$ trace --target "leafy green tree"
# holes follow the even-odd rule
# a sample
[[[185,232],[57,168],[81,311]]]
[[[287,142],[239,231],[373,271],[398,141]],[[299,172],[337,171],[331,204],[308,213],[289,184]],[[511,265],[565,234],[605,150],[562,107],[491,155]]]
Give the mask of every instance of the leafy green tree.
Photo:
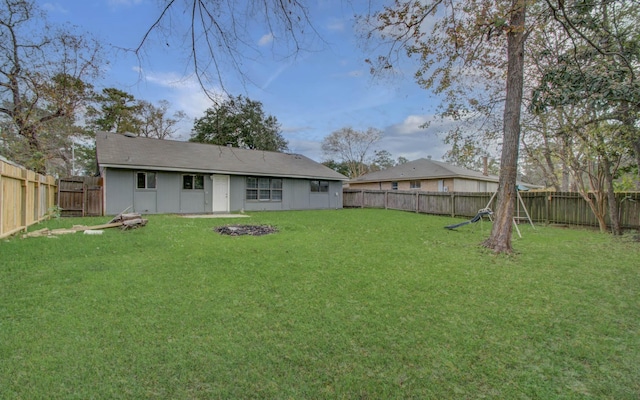
[[[372,160],[372,163],[370,167],[371,170],[382,170],[393,167],[393,166],[397,165],[390,152],[386,150],[378,150],[374,152],[374,156]]]
[[[349,174],[349,167],[347,163],[342,162],[338,162],[334,160],[327,160],[322,162],[322,164],[333,170],[346,176],[350,175]]]
[[[102,46],[87,33],[80,34],[64,27],[50,27],[46,15],[33,0],[0,0],[0,117],[11,126],[10,130],[12,143],[3,143],[15,149],[23,147],[24,151],[13,152],[21,158],[14,160],[41,173],[46,173],[48,159],[52,159],[56,140],[49,140],[57,133],[45,131],[49,122],[58,119],[74,119],[76,112],[88,103],[93,93],[91,85],[86,83],[99,76],[104,65]]]
[[[263,110],[261,102],[252,100],[239,94],[236,98],[230,97],[221,103],[206,110],[204,116],[195,120],[190,141],[220,145],[230,145],[240,148],[280,152],[287,151],[289,145],[282,135],[280,125],[274,116],[267,116]]]
[[[126,92],[116,88],[104,88],[101,94],[95,95],[95,100],[96,106],[89,107],[87,111],[87,116],[89,120],[89,126],[97,130],[110,132],[121,133],[129,132],[139,134],[143,122],[140,116],[143,106],[135,98],[132,94]]]
[[[635,153],[636,165],[640,164],[640,137],[638,104],[640,104],[640,82],[637,77],[640,72],[640,29],[637,22],[640,15],[640,7],[637,3],[628,1],[602,2],[596,1],[572,4],[546,2],[566,35],[563,41],[559,39],[560,51],[543,53],[549,61],[540,69],[541,77],[532,95],[531,110],[538,115],[571,107],[583,111],[578,126],[559,130],[562,134],[571,136],[585,148],[585,154],[589,155],[604,183],[592,184],[591,189],[598,196],[606,195],[613,234],[623,234],[619,224],[618,207],[614,191],[614,178],[622,156],[627,152]],[[603,212],[599,207],[594,212],[598,218],[602,229],[606,229]]]

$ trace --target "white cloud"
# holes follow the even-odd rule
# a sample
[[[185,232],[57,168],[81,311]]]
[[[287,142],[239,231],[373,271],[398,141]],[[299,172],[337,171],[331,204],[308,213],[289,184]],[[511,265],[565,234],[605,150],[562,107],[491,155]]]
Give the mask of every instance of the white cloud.
[[[386,129],[396,135],[413,135],[413,134],[425,132],[425,128],[420,127],[433,119],[433,116],[423,115],[408,115],[402,123],[392,125]]]
[[[378,144],[376,149],[383,149],[389,151],[395,159],[401,156],[411,160],[430,157],[437,160],[442,159],[448,148],[441,140],[439,136],[435,132],[428,130],[421,134],[407,135],[399,135],[393,132],[385,131],[384,136]]]
[[[148,73],[142,70],[138,67],[134,67],[134,70],[139,73],[143,80],[147,84],[161,88],[162,97],[154,100],[166,99],[172,104],[172,111],[184,111],[188,117],[178,133],[180,135],[179,139],[185,140],[188,139],[188,134],[193,126],[193,119],[202,117],[207,109],[213,105],[213,101],[205,92],[198,81],[194,76],[184,77],[174,72],[154,73]],[[226,96],[223,91],[217,88],[209,88],[210,95],[217,99],[221,99]]]
[[[441,160],[449,147],[442,142],[440,131],[454,121],[442,121],[438,117],[429,114],[421,115],[412,114],[405,117],[402,122],[390,125],[384,129],[384,136],[378,144],[376,149],[383,149],[389,151],[395,159],[401,156],[411,160],[430,157],[436,160]],[[427,122],[431,122],[430,126],[425,129],[420,127]]]
[[[272,43],[274,38],[273,33],[263,35],[259,40],[258,43],[261,46],[265,46],[271,43]]]

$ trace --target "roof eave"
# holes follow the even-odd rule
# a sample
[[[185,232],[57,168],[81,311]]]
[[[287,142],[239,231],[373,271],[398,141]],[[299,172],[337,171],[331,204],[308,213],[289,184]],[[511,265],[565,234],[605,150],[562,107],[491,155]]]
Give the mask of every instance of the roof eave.
[[[99,166],[105,168],[143,170],[150,170],[172,172],[191,173],[214,174],[218,174],[244,176],[264,176],[285,178],[313,179],[339,181],[347,181],[349,178],[343,178],[313,175],[291,174],[252,172],[218,170],[210,169],[185,168],[167,167],[160,166],[138,165],[119,164],[107,163],[99,163]]]
[[[385,181],[400,181],[423,180],[448,179],[465,179],[480,180],[490,182],[498,182],[498,177],[476,177],[456,175],[448,175],[446,176],[418,177],[387,178],[372,179],[362,180],[350,180],[349,183],[371,183]]]

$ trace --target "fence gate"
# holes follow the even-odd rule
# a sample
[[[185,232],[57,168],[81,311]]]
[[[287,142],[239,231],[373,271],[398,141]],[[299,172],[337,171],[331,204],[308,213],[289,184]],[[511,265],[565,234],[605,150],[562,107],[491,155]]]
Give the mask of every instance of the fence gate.
[[[99,216],[103,216],[103,206],[102,202],[103,198],[103,194],[102,178],[98,177],[73,177],[71,178],[60,178],[58,184],[58,206],[61,210],[61,216],[66,217]]]

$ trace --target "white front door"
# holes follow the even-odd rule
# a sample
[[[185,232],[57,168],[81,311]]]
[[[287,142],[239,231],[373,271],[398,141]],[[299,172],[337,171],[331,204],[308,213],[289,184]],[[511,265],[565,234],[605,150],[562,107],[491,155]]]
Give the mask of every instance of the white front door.
[[[212,175],[213,182],[212,187],[212,212],[229,212],[229,175]]]

